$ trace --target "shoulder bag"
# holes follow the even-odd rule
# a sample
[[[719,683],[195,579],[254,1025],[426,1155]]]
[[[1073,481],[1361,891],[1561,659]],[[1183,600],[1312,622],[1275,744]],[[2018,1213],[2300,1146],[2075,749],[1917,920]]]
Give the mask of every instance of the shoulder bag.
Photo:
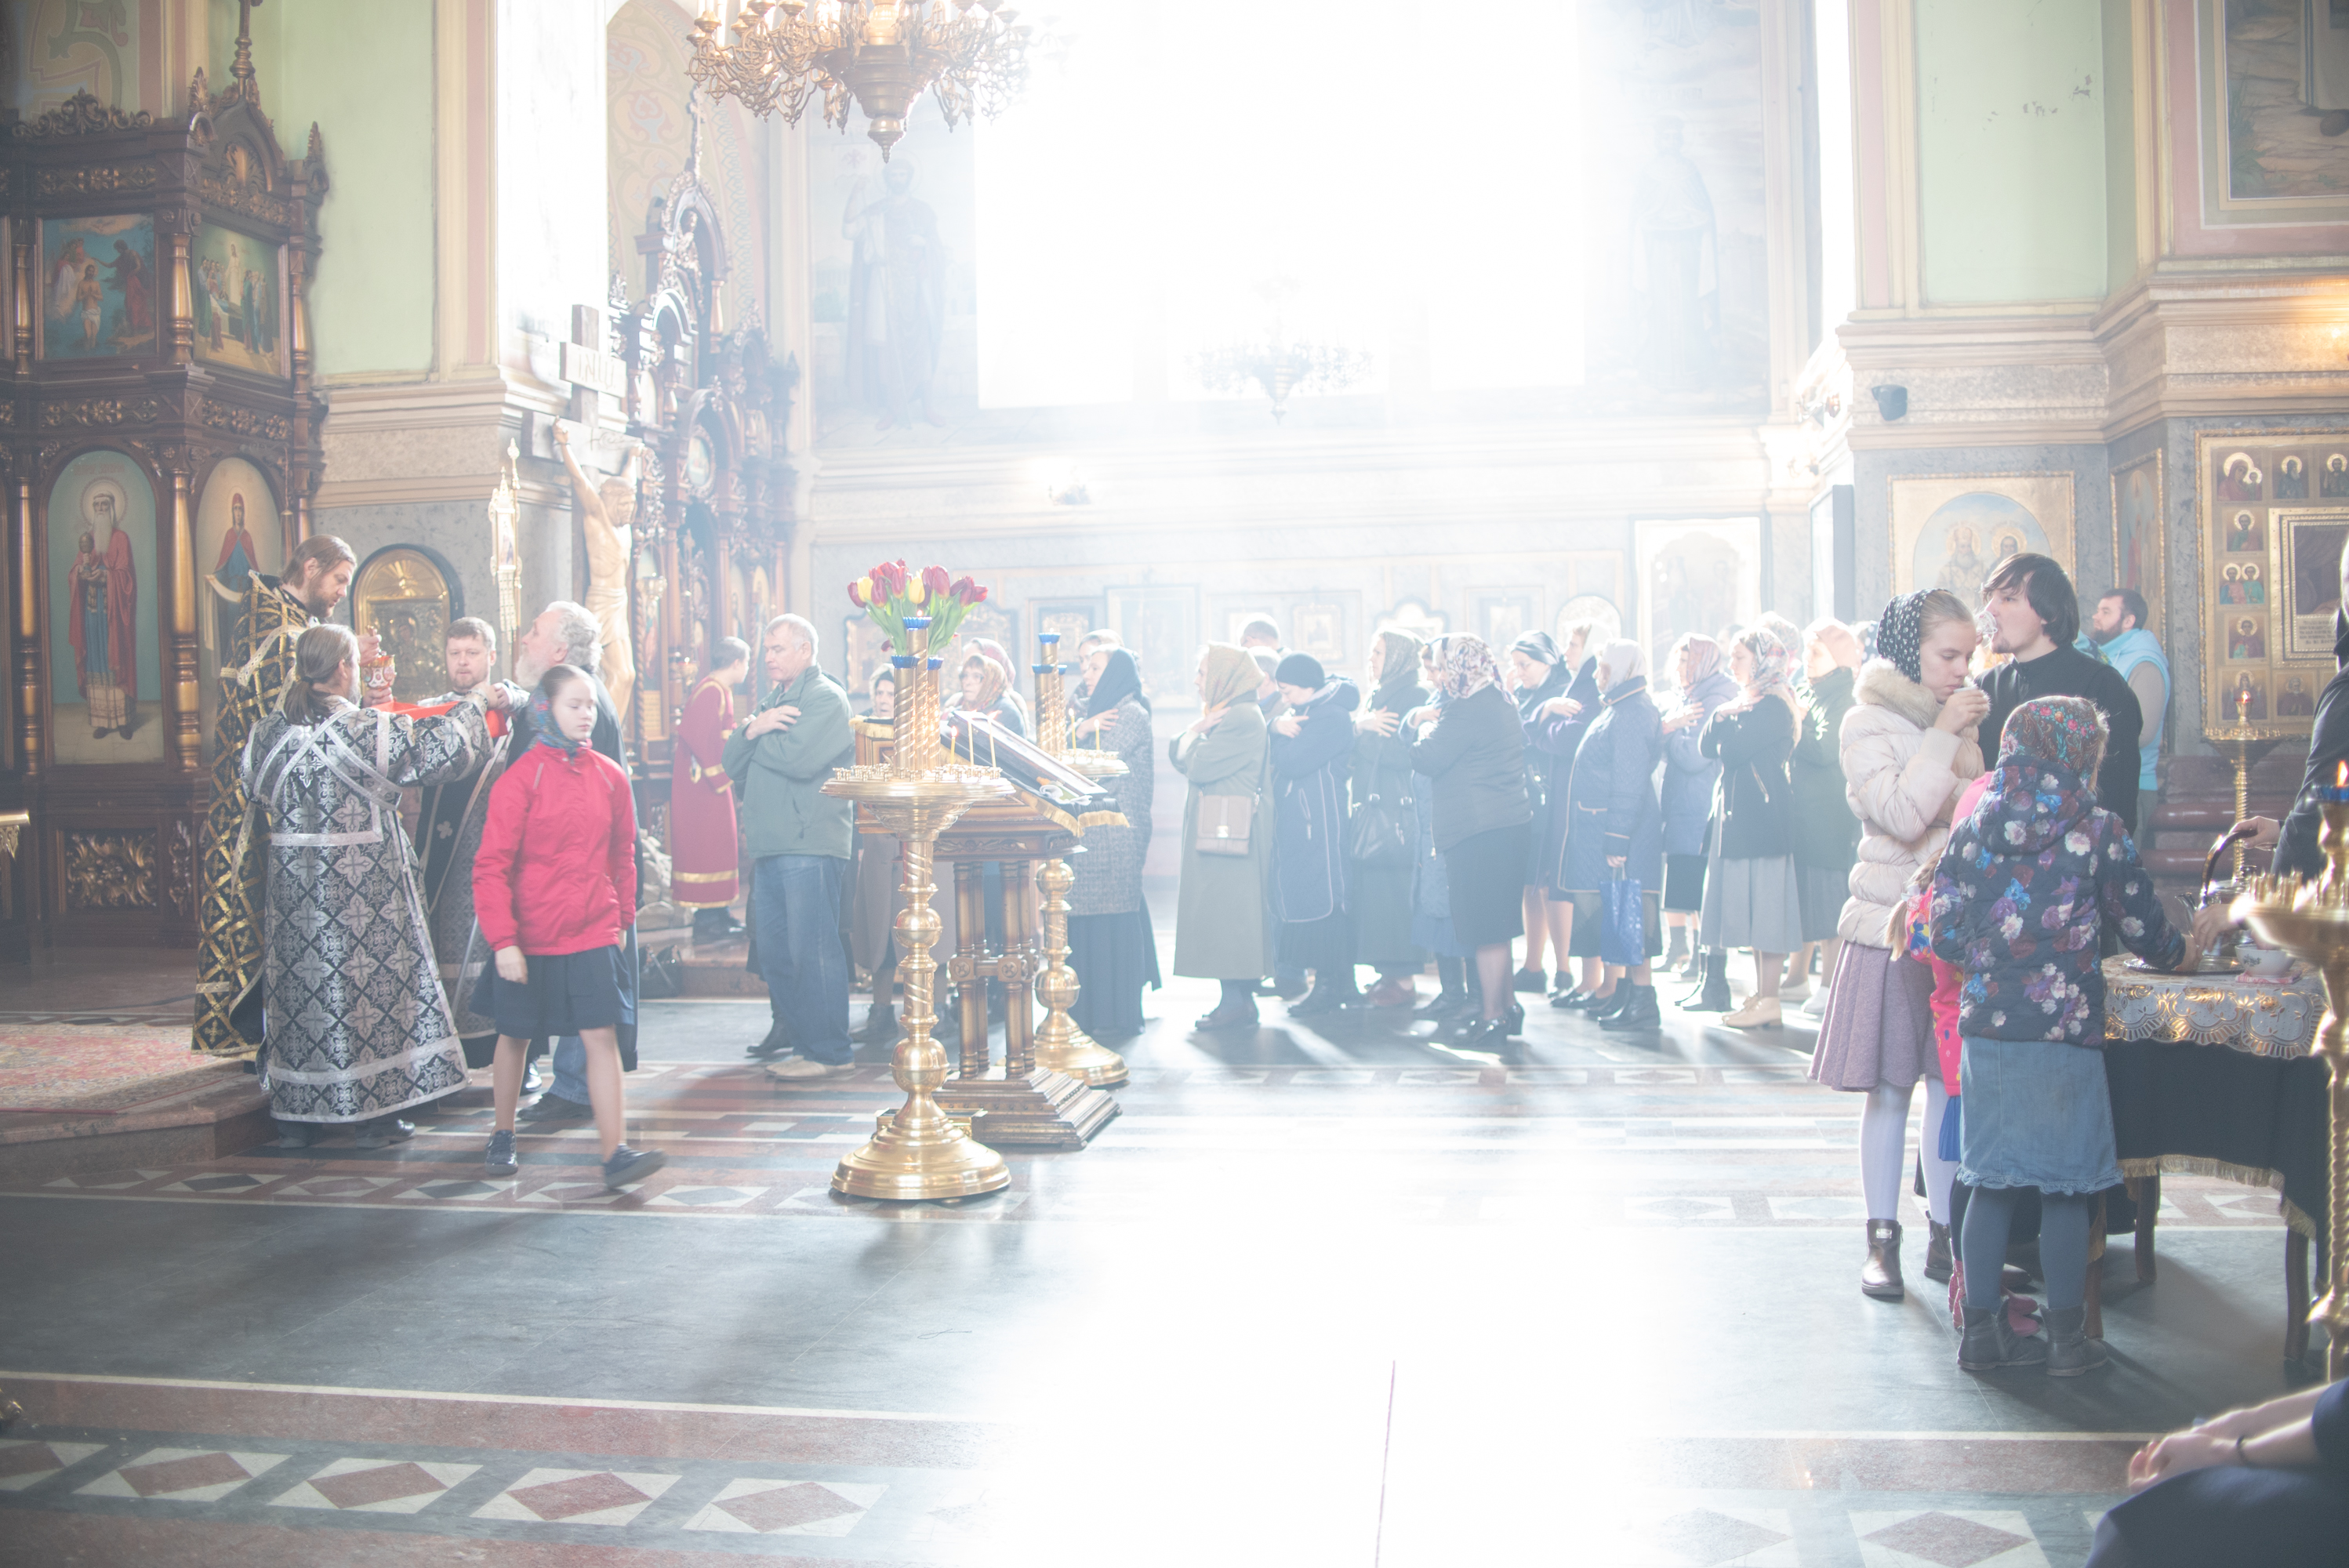
[[[1374,792],[1354,814],[1349,828],[1347,850],[1350,858],[1362,866],[1377,869],[1403,869],[1412,863],[1413,824],[1403,813],[1413,810],[1415,802],[1406,794],[1400,810],[1384,804],[1379,795]]]
[[[1255,804],[1253,797],[1234,795],[1202,795],[1199,799],[1195,847],[1199,853],[1246,858],[1250,852],[1250,839]]]

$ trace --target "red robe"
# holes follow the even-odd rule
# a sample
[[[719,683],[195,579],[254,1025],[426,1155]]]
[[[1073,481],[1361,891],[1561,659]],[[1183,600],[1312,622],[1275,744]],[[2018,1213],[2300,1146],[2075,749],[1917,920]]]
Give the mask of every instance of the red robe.
[[[740,855],[735,799],[721,761],[726,736],[734,725],[733,689],[714,676],[705,678],[691,695],[675,735],[669,824],[673,903],[685,910],[730,906],[738,893]]]
[[[138,702],[137,641],[137,571],[128,534],[118,525],[99,562],[107,571],[108,660],[112,685],[120,688],[126,706]],[[78,667],[88,657],[79,596],[82,586],[77,582],[68,636]]]

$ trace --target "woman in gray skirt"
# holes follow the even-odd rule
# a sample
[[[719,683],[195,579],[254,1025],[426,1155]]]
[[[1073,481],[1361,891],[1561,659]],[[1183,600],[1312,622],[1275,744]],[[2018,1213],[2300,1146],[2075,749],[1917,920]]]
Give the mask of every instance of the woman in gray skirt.
[[[1928,1099],[1920,1149],[1927,1176],[1930,1241],[1925,1274],[1944,1282],[1951,1274],[1950,1213],[1954,1161],[1940,1158],[1940,1128],[1948,1100],[1937,1062],[1930,1004],[1931,979],[1927,965],[1902,953],[1894,926],[1918,870],[1940,856],[1957,795],[1984,769],[1975,731],[1989,705],[1986,694],[1963,683],[1979,637],[1965,604],[1938,589],[1906,595],[1889,605],[1878,629],[1878,655],[1860,670],[1853,707],[1841,727],[1840,755],[1848,801],[1861,820],[1861,836],[1837,932],[1843,943],[1830,983],[1809,1076],[1831,1088],[1867,1094],[1860,1124],[1862,1181],[1869,1219],[1860,1289],[1870,1296],[1896,1301],[1903,1296],[1898,1202],[1905,1172],[1909,1108],[1918,1079],[1927,1082]]]
[[[1778,992],[1784,959],[1801,944],[1798,896],[1792,849],[1790,760],[1796,736],[1798,702],[1789,682],[1794,655],[1776,635],[1759,626],[1740,633],[1732,645],[1731,673],[1741,687],[1738,697],[1716,710],[1700,736],[1700,750],[1723,766],[1702,899],[1702,943],[1711,955],[1733,947],[1755,950],[1757,986],[1744,1006],[1727,1014],[1723,1022],[1739,1027],[1778,1027],[1782,1021]],[[1705,1003],[1714,1001],[1726,985],[1716,967],[1708,974]]]

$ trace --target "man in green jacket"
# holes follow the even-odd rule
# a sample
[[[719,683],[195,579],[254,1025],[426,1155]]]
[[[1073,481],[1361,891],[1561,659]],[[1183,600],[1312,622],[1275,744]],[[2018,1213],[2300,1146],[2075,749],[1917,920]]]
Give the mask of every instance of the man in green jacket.
[[[798,1053],[769,1068],[770,1076],[785,1080],[819,1079],[847,1071],[854,1058],[848,1034],[848,969],[840,933],[842,902],[854,834],[853,804],[821,791],[835,769],[854,762],[854,742],[850,705],[844,688],[819,667],[817,629],[802,617],[785,614],[768,623],[761,645],[769,694],[725,741],[721,765],[734,783],[752,870],[751,902],[757,966],[769,989],[772,1026],[750,1055],[762,1058],[782,1053],[795,1036]]]

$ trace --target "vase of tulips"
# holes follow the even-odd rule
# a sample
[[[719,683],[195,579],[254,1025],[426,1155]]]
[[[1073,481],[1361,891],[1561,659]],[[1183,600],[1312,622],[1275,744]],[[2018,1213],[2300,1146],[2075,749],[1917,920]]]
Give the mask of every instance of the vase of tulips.
[[[902,560],[879,564],[848,585],[849,597],[889,636],[899,694],[895,720],[896,766],[907,771],[926,771],[942,765],[946,758],[940,744],[939,674],[943,661],[931,651],[947,647],[972,606],[985,601],[988,591],[967,575],[954,580],[942,566],[931,565],[913,573]]]

